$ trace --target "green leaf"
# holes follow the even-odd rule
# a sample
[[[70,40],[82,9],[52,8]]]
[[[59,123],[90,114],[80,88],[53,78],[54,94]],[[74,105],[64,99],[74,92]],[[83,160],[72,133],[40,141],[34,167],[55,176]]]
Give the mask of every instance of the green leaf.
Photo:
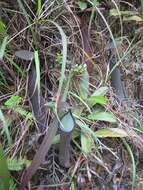
[[[6,48],[8,40],[8,36],[5,36],[2,42],[2,44],[0,48],[0,59],[2,60],[3,59]]]
[[[123,137],[127,137],[128,136],[126,132],[125,131],[125,130],[117,128],[109,128],[107,129],[102,129],[95,132],[97,137],[101,138],[106,137],[118,137],[122,138]]]
[[[137,175],[136,174],[137,170],[136,172],[137,167],[136,169],[136,164],[133,151],[132,150],[130,146],[126,141],[127,140],[123,139],[122,140],[128,152],[130,159],[132,163],[131,174],[132,172],[132,189],[134,189],[134,186],[136,181],[136,177]]]
[[[91,153],[92,149],[94,145],[94,141],[93,141],[92,137],[84,133],[81,133],[81,147],[84,154],[87,155],[90,153]]]
[[[39,92],[38,97],[40,101],[40,84],[41,86],[40,81],[40,62],[39,55],[38,51],[35,51],[34,54],[35,61],[36,73],[36,83],[38,90],[38,94]]]
[[[85,132],[92,136],[97,143],[98,139],[94,131],[87,125],[85,124],[87,123],[84,123],[81,121],[77,119],[76,122],[76,123],[81,129],[84,134]]]
[[[115,116],[116,115],[111,114],[113,113],[102,111],[98,111],[94,113],[87,116],[87,118],[93,121],[104,121],[114,123],[118,122],[117,121],[117,120]]]
[[[62,62],[61,73],[59,81],[59,85],[57,94],[60,95],[61,93],[65,78],[65,73],[67,61],[67,46],[68,42],[67,41],[67,37],[64,32],[60,25],[59,25],[56,23],[52,21],[49,21],[52,23],[56,26],[59,31],[62,38],[62,44],[63,48],[62,49],[62,53],[63,57],[62,58]]]
[[[38,0],[38,8],[37,6],[38,13],[38,17],[40,17],[42,4],[41,0]]]
[[[22,100],[23,99],[19,96],[11,96],[4,104],[4,105],[9,107],[12,108],[19,104]]]
[[[73,129],[75,125],[75,121],[73,116],[71,112],[72,111],[68,111],[61,119],[60,123],[59,121],[59,126],[61,129],[62,130],[65,132],[71,132]]]
[[[82,98],[86,98],[89,94],[89,75],[86,67],[82,74],[80,82],[80,88],[81,96]]]
[[[55,136],[52,142],[52,144],[59,144],[60,142],[60,134],[59,134]],[[72,139],[74,139],[80,136],[80,132],[75,130],[72,132]]]
[[[5,32],[5,27],[4,23],[0,20],[0,34],[2,34],[2,36]]]
[[[8,170],[6,159],[5,159],[3,150],[1,144],[0,145],[0,190],[7,190],[9,189],[10,181],[10,174]]]
[[[9,169],[11,171],[19,171],[23,169],[25,165],[26,166],[29,166],[31,162],[29,160],[23,159],[7,159],[8,170]]]
[[[0,109],[0,122],[1,120],[3,124],[3,128],[2,133],[5,132],[5,134],[6,134],[9,146],[11,145],[12,141],[11,137],[10,136],[9,127],[8,129],[8,124],[4,116],[2,111]]]
[[[92,96],[87,99],[87,100],[89,103],[90,104],[93,106],[96,104],[107,105],[108,101],[106,97],[102,96]]]
[[[3,38],[4,40],[4,37],[8,36],[5,28],[5,24],[1,21],[3,20],[0,20],[0,43],[1,45]]]
[[[127,17],[123,17],[123,21],[134,21],[139,22],[143,21],[143,19],[139,16],[135,15],[133,16]]]
[[[78,1],[77,3],[81,11],[85,10],[87,7],[87,3],[82,1]]]
[[[116,9],[111,9],[109,13],[110,16],[133,16],[138,14],[138,12],[134,11],[119,11]]]
[[[16,185],[16,184],[11,178],[10,183],[10,185],[9,190],[17,190]]]
[[[23,116],[27,119],[32,119],[33,118],[32,113],[27,111],[21,107],[16,107],[16,109],[15,107],[13,111],[18,113],[22,116]]]
[[[102,96],[106,95],[109,90],[109,88],[105,86],[106,87],[100,87],[99,89],[95,90],[95,92],[91,95],[94,96]]]

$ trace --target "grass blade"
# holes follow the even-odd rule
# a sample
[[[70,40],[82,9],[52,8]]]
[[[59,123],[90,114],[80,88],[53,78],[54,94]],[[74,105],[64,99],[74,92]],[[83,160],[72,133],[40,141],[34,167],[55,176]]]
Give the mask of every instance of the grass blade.
[[[8,141],[9,146],[11,146],[12,140],[10,136],[9,129],[8,130],[8,125],[1,110],[0,111],[0,120],[2,121],[3,125],[3,130],[6,134]]]
[[[0,60],[2,60],[4,56],[4,54],[7,44],[8,40],[8,36],[5,36],[3,40],[2,44],[0,48]]]
[[[41,0],[38,0],[38,19],[40,17],[41,11]]]
[[[10,182],[10,172],[9,174],[7,163],[5,158],[4,155],[3,149],[1,143],[0,145],[0,189],[3,190],[9,190]]]
[[[38,51],[35,51],[34,55],[35,59],[36,73],[36,84],[38,88],[38,92],[40,93],[40,63],[39,58]]]
[[[61,92],[63,85],[63,84],[65,77],[65,73],[67,58],[67,38],[62,28],[56,23],[52,21],[49,21],[52,23],[56,26],[60,33],[62,38],[62,46],[63,44],[62,55],[63,55],[62,58],[62,62],[61,75],[59,83],[59,86],[57,94],[57,102],[58,102]]]
[[[139,0],[141,1],[141,16],[143,20],[143,0]]]
[[[135,182],[136,178],[136,166],[134,156],[130,146],[129,145],[126,141],[125,139],[122,139],[123,142],[125,147],[126,147],[127,150],[129,154],[132,164],[132,190],[134,189]]]
[[[31,34],[32,32],[33,42],[34,43],[36,50],[37,48],[37,42],[35,33],[31,25],[31,21],[30,21],[28,13],[27,13],[21,0],[17,0],[18,3],[20,8],[23,12],[23,14],[25,17],[29,26],[30,26]]]

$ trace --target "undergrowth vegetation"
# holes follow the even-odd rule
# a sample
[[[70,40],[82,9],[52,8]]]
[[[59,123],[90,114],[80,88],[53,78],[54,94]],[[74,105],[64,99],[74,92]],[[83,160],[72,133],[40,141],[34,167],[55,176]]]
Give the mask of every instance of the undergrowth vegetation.
[[[67,189],[76,190],[81,189],[130,190],[143,189],[142,180],[143,174],[142,170],[143,154],[143,113],[143,47],[142,43],[143,23],[143,1],[129,1],[71,0],[28,0],[0,1],[0,84],[0,190],[35,189]]]

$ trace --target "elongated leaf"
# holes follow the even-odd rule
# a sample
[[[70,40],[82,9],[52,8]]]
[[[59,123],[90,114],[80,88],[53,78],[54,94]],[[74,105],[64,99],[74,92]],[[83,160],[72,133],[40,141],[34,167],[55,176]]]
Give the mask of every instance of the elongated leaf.
[[[73,116],[70,110],[69,112],[68,112],[64,115],[59,123],[59,127],[60,127],[62,131],[67,132],[71,132],[73,129],[75,125],[75,121]]]
[[[134,21],[139,22],[143,21],[143,20],[140,16],[134,15],[133,16],[127,17],[123,17],[123,21]]]
[[[64,81],[65,77],[65,72],[67,60],[67,47],[68,43],[67,41],[67,37],[60,25],[59,26],[56,22],[50,21],[52,23],[56,26],[60,33],[62,40],[62,47],[63,45],[62,50],[62,62],[61,75],[60,79],[59,84],[57,95],[58,95],[57,99],[57,101],[60,96]]]
[[[89,134],[93,137],[96,142],[100,142],[99,141],[94,131],[87,125],[79,120],[76,120],[76,124],[80,127],[84,134],[85,132]]]
[[[0,120],[2,121],[3,125],[3,129],[2,133],[4,131],[7,137],[8,143],[10,146],[12,142],[11,136],[10,138],[10,133],[8,127],[8,125],[3,114],[1,110],[0,111]]]
[[[38,94],[39,98],[38,96],[40,102],[40,62],[38,52],[39,51],[35,51],[34,54],[35,61],[36,75],[36,84],[38,89],[39,95]]]
[[[30,27],[30,29],[32,34],[33,40],[34,45],[35,43],[35,47],[37,50],[38,48],[37,49],[38,46],[37,42],[39,41],[37,41],[35,32],[32,27],[31,22],[32,18],[30,16],[27,12],[23,4],[22,0],[17,0],[19,6],[23,13],[23,15],[24,15],[27,22]]]
[[[32,119],[33,118],[32,113],[27,111],[21,107],[16,107],[14,110],[14,112],[16,112],[20,114],[22,116],[23,116],[27,119]]]
[[[11,179],[10,181],[10,185],[9,190],[18,190],[17,187],[16,183]]]
[[[2,36],[5,32],[5,27],[4,23],[0,20],[0,34],[2,34]]]
[[[23,159],[7,159],[8,170],[9,169],[11,171],[19,171],[23,169],[25,165],[26,166],[29,166],[31,162],[29,160]]]
[[[9,190],[10,180],[10,173],[9,173],[5,157],[4,156],[3,150],[1,144],[0,145],[0,190]]]
[[[82,74],[80,82],[80,86],[81,94],[82,98],[86,98],[89,94],[89,75],[87,71],[87,69],[86,67]]]
[[[0,48],[0,59],[2,60],[4,56],[4,52],[5,52],[8,40],[8,36],[5,36],[2,42],[2,44]]]
[[[108,101],[106,97],[102,96],[92,96],[87,99],[87,100],[89,103],[89,104],[93,105],[92,106],[96,104],[107,105]]]
[[[38,17],[40,17],[42,4],[41,0],[38,0],[38,5],[37,9],[38,13]]]
[[[87,118],[93,121],[104,121],[114,123],[116,123],[117,119],[116,119],[115,115],[111,114],[113,113],[102,111],[101,111],[88,115],[88,117]]]
[[[140,0],[141,8],[141,16],[143,19],[143,0]]]
[[[120,12],[116,9],[111,9],[109,13],[111,17],[112,16],[119,16],[119,14],[123,16],[131,16],[136,15],[139,13],[135,11],[120,11]]]
[[[11,107],[9,108],[13,107],[12,108],[17,105],[22,101],[22,98],[19,96],[12,96],[3,104],[6,106]]]
[[[109,90],[109,88],[105,86],[106,87],[100,87],[99,89],[95,90],[95,92],[91,95],[94,96],[102,96],[106,95]]]
[[[123,139],[122,140],[127,150],[130,157],[130,159],[132,163],[132,171],[131,169],[132,175],[132,190],[134,189],[134,187],[136,179],[136,164],[133,152],[130,146],[126,141],[127,140]]]
[[[110,128],[106,129],[102,129],[95,132],[97,137],[102,137],[100,138],[105,137],[118,137],[122,138],[123,137],[127,137],[128,136],[126,132],[125,131],[125,130],[117,128]]]
[[[94,145],[94,141],[93,141],[92,137],[84,133],[81,133],[81,147],[84,154],[87,155],[90,153],[91,153],[91,151]]]

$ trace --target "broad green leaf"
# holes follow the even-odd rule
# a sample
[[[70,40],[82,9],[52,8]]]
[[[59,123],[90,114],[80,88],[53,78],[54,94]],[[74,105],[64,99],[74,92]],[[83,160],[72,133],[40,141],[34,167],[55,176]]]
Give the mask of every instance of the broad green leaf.
[[[81,11],[85,10],[87,7],[87,3],[82,1],[78,1],[77,3]]]
[[[95,92],[91,95],[94,96],[102,96],[106,95],[109,90],[109,88],[105,86],[106,87],[100,87],[99,89],[95,90]]]
[[[82,98],[86,98],[89,94],[89,75],[87,69],[86,67],[82,74],[80,82],[80,90]]]
[[[81,133],[81,147],[84,154],[87,155],[90,153],[91,153],[92,149],[94,145],[94,141],[93,141],[92,137],[87,134],[83,133]]]
[[[9,107],[12,108],[17,105],[22,101],[22,98],[19,96],[11,96],[4,104],[4,105]]]
[[[8,170],[6,159],[5,160],[3,149],[0,143],[0,190],[9,190],[10,180],[10,174]]]
[[[60,127],[62,131],[67,132],[71,132],[73,129],[75,125],[75,121],[73,116],[71,112],[72,111],[68,111],[61,119],[59,123],[59,127]]]
[[[125,130],[117,128],[109,128],[107,129],[102,129],[95,132],[97,137],[101,138],[106,137],[118,137],[122,138],[123,137],[127,137],[128,136],[126,132],[125,131]]]
[[[87,100],[89,103],[90,104],[93,106],[96,104],[107,105],[108,101],[106,97],[102,96],[92,96],[87,99]]]
[[[29,160],[23,159],[7,159],[8,170],[9,169],[11,171],[19,171],[23,169],[24,167],[25,165],[26,167],[30,165],[31,162]]]
[[[118,122],[117,121],[117,120],[115,116],[115,115],[112,114],[112,113],[104,111],[98,111],[94,113],[87,116],[87,118],[93,121],[104,121],[114,123]]]
[[[143,19],[139,16],[135,15],[133,16],[127,17],[123,17],[123,21],[134,21],[139,22],[143,21]]]

